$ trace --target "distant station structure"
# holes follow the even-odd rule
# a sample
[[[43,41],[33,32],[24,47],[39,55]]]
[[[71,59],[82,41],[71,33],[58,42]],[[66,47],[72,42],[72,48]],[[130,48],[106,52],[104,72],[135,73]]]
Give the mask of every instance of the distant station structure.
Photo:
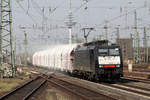
[[[135,48],[133,45],[133,39],[131,38],[119,38],[118,40],[117,38],[116,44],[117,44],[121,47],[122,51],[122,54],[124,62],[127,62],[129,60],[133,60],[134,62],[134,56],[133,51]],[[139,56],[138,54],[139,58],[139,63],[149,63],[150,61],[150,47],[148,47],[145,51],[145,47],[139,47]]]
[[[126,61],[128,61],[128,59],[133,59],[133,40],[130,38],[118,38],[117,40],[117,44],[121,47],[122,51],[123,60]]]

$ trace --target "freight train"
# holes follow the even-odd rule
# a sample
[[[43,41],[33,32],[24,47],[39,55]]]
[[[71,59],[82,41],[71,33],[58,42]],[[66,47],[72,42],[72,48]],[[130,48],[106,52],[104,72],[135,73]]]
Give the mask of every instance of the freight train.
[[[33,55],[33,65],[35,66],[39,66],[45,68],[52,69],[50,70],[65,72],[73,76],[77,76],[83,78],[83,79],[94,80],[114,80],[118,79],[123,76],[123,64],[121,50],[119,46],[113,45],[108,45],[108,41],[104,41],[106,40],[102,41],[99,41],[82,44],[61,45],[52,47],[46,50],[41,51],[37,52]]]

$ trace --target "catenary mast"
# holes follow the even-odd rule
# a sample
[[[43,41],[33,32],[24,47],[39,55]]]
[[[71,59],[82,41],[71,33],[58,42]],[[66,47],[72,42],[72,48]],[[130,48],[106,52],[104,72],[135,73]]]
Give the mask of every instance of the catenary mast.
[[[11,2],[13,1],[9,0],[1,0],[1,6],[0,4],[1,8],[1,13],[0,17],[1,15],[0,31],[0,51],[1,57],[0,64],[1,66],[2,62],[6,62],[11,64],[12,70],[12,76],[15,76],[15,69],[14,65],[13,50],[13,44],[12,40],[13,42],[12,27],[12,13]],[[5,58],[3,59],[7,59],[6,61],[2,61],[3,57]],[[8,61],[10,62],[7,62]]]
[[[69,32],[69,44],[72,44],[72,28],[76,23],[77,22],[73,22],[73,18],[72,9],[72,4],[71,0],[70,0],[70,4],[68,17],[68,21],[66,22],[65,23],[68,28]]]
[[[137,14],[135,9],[134,15],[135,19],[134,17],[135,21],[135,28],[134,26],[135,31],[133,39],[133,41],[134,45],[133,43],[134,49],[133,47],[134,53],[134,62],[137,63],[138,63],[140,59],[139,58],[139,44],[140,46],[139,41],[139,34],[137,30]]]

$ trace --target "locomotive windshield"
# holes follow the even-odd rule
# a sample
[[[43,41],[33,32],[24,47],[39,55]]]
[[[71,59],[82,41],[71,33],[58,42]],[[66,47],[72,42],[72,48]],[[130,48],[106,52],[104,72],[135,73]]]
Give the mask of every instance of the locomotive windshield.
[[[102,56],[107,56],[108,54],[108,49],[99,49],[99,55]]]
[[[112,56],[118,56],[119,54],[119,49],[117,48],[113,49],[109,49],[109,55]]]
[[[107,55],[112,56],[119,56],[119,48],[110,48],[112,49],[108,48],[110,49],[99,49],[98,51],[100,56],[109,56]]]

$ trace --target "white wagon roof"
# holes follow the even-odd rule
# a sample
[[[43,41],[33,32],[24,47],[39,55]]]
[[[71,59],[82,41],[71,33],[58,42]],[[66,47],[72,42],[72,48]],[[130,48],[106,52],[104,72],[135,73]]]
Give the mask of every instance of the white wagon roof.
[[[44,50],[34,53],[33,58],[37,56],[42,56],[40,57],[42,58],[37,60],[42,60],[40,61],[36,61],[39,62],[43,61],[42,62],[47,62],[45,63],[41,63],[44,64],[41,66],[45,66],[45,64],[47,65],[47,64],[51,65],[47,67],[56,67],[58,69],[66,69],[61,67],[63,66],[60,64],[62,64],[61,60],[64,59],[68,59],[69,61],[69,58],[61,58],[65,56],[63,55],[69,56],[73,50],[75,48],[79,45],[77,44],[73,44],[69,45],[71,44],[67,44],[65,45],[60,45],[52,46],[49,48],[45,50]],[[45,59],[44,57],[49,57],[49,59]],[[49,60],[50,58],[50,61],[44,61],[45,60]],[[56,66],[51,66],[54,65]]]

